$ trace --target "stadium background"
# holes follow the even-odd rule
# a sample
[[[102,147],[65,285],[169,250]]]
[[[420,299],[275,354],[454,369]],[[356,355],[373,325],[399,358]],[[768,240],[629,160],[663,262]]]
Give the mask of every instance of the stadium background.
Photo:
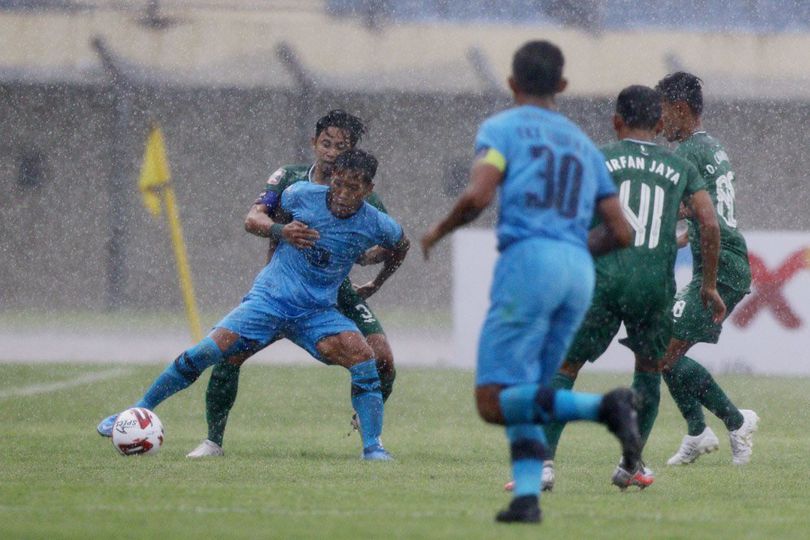
[[[149,123],[157,120],[163,128],[199,304],[209,325],[241,298],[264,260],[264,242],[242,231],[243,217],[268,175],[280,164],[310,160],[308,141],[317,118],[331,107],[342,107],[366,119],[370,131],[361,145],[381,157],[378,191],[413,240],[446,208],[464,183],[476,126],[484,117],[509,103],[504,84],[512,50],[527,39],[548,38],[564,49],[570,86],[559,106],[598,142],[611,141],[612,97],[627,83],[652,84],[669,71],[687,69],[705,78],[707,99],[706,128],[725,143],[738,177],[738,214],[743,231],[810,230],[804,159],[810,140],[806,127],[810,118],[810,10],[799,3],[775,0],[740,3],[724,1],[662,2],[638,12],[633,2],[611,0],[600,2],[484,1],[248,1],[0,0],[0,182],[4,195],[0,201],[0,326],[5,360],[22,359],[28,352],[41,359],[78,358],[95,346],[100,360],[122,335],[143,337],[153,346],[132,354],[166,359],[188,341],[166,223],[152,219],[142,206],[136,184]],[[428,363],[448,357],[452,284],[451,248],[447,242],[426,265],[415,248],[403,268],[371,302],[391,333],[397,358]],[[109,342],[81,342],[91,333],[111,335]],[[134,325],[160,312],[159,323]],[[495,213],[489,212],[478,226],[492,224]],[[49,336],[58,336],[46,355]]]

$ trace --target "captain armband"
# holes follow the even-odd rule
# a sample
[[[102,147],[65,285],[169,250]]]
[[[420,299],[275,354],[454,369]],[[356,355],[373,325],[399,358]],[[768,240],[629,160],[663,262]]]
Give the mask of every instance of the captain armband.
[[[268,215],[273,211],[274,211],[279,204],[280,198],[280,193],[276,191],[268,190],[262,192],[258,198],[254,201],[254,205],[262,204],[266,206]]]
[[[506,160],[504,156],[497,150],[493,148],[489,148],[479,157],[478,161],[494,166],[499,171],[502,173],[506,170]]]

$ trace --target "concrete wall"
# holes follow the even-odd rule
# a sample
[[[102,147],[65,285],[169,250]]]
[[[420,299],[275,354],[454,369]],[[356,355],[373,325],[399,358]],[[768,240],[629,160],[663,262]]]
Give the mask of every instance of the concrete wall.
[[[264,242],[242,231],[243,218],[268,175],[279,165],[295,161],[300,152],[295,93],[283,90],[217,90],[154,88],[137,93],[123,162],[126,175],[131,178],[127,208],[109,209],[107,185],[112,172],[111,143],[114,127],[113,101],[106,86],[0,85],[0,191],[0,312],[22,308],[99,309],[105,307],[110,211],[127,216],[125,305],[137,308],[178,308],[182,305],[165,223],[153,220],[142,207],[135,184],[150,117],[159,120],[163,128],[201,309],[218,313],[238,303],[264,260]],[[465,95],[394,93],[341,95],[319,94],[307,116],[306,130],[313,131],[316,118],[331,107],[343,107],[366,119],[370,133],[361,144],[381,159],[378,189],[392,214],[401,220],[413,241],[449,207],[469,159],[476,125],[498,106],[492,98]],[[705,126],[725,142],[738,176],[739,221],[743,229],[810,230],[810,196],[804,186],[803,159],[810,137],[804,127],[810,119],[810,102],[708,101]],[[451,297],[450,242],[439,248],[434,259],[425,265],[416,245],[401,271],[373,301],[373,305],[449,311]],[[581,97],[561,100],[560,107],[600,143],[610,141],[611,102],[605,99]],[[482,225],[493,221],[493,211],[483,217]]]

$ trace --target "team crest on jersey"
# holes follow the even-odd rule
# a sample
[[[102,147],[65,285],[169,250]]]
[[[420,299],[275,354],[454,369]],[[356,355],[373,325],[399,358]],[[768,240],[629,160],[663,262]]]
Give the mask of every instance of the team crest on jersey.
[[[284,168],[279,168],[268,178],[267,183],[269,185],[278,185],[284,175]]]

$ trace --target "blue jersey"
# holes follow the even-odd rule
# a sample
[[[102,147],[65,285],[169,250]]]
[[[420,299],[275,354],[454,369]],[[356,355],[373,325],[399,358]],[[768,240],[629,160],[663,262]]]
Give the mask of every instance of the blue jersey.
[[[348,275],[357,258],[369,248],[378,245],[391,249],[403,238],[403,231],[400,225],[386,214],[366,202],[352,217],[338,218],[329,210],[327,202],[329,187],[307,182],[298,182],[287,188],[281,195],[281,207],[295,219],[318,231],[320,237],[312,248],[299,249],[286,242],[281,242],[270,262],[258,275],[249,294],[261,298],[278,316],[294,318],[335,305],[339,286]]]
[[[604,162],[604,157],[592,142],[575,124],[559,113],[541,107],[526,105],[509,109],[489,118],[481,125],[476,140],[476,153],[480,154],[489,149],[497,151],[505,161],[504,178],[499,189],[498,248],[501,252],[514,243],[527,238],[538,237],[560,240],[587,248],[587,233],[590,226],[596,202],[601,198],[616,194],[616,189]]]

